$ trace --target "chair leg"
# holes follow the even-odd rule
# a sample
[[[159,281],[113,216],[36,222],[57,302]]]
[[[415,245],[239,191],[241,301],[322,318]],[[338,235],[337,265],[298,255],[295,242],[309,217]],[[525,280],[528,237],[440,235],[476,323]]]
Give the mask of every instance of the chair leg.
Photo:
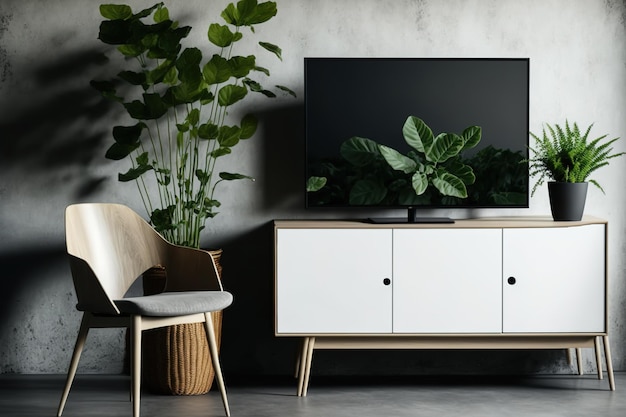
[[[90,320],[91,316],[90,313],[83,313],[80,328],[77,337],[66,380],[64,391],[61,398],[57,413],[58,417],[62,415],[73,381],[75,376],[82,351],[83,350],[90,326]]]
[[[140,399],[141,377],[141,356],[142,320],[141,316],[133,316],[131,323],[131,368],[133,417],[140,417]]]
[[[226,416],[230,416],[230,412],[224,383],[220,364],[214,328],[211,313],[205,313],[205,328],[207,335],[210,355],[219,387],[224,408]]]

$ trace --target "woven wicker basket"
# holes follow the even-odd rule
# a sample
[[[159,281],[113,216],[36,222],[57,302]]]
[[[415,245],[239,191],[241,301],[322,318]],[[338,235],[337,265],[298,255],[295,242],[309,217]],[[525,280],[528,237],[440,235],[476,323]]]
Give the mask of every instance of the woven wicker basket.
[[[143,337],[143,385],[153,392],[162,394],[177,395],[194,395],[205,394],[210,390],[215,375],[209,353],[205,330],[203,323],[192,323],[172,326],[146,331]],[[164,268],[152,268],[143,275],[144,293],[147,295],[161,292],[165,284],[166,272]],[[218,350],[221,340],[222,311],[212,313]],[[220,261],[222,250],[210,251],[216,264],[220,280],[222,272]]]

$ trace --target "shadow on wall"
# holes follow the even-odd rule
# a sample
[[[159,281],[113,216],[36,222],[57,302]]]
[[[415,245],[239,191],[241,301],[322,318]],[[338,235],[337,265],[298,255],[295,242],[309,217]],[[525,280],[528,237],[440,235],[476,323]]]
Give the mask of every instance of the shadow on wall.
[[[14,73],[6,79],[0,104],[0,108],[5,109],[3,118],[0,118],[0,152],[3,170],[29,183],[41,181],[48,193],[72,187],[70,198],[81,199],[97,193],[106,178],[96,174],[95,166],[104,163],[103,143],[110,135],[110,126],[104,124],[99,127],[97,121],[110,116],[112,120],[116,117],[112,103],[106,101],[88,85],[94,73],[94,66],[103,62],[103,54],[93,50],[81,50],[65,54],[52,62],[42,63],[29,75],[26,70],[18,75]],[[27,76],[31,83],[24,82]],[[19,76],[19,80],[12,79]]]

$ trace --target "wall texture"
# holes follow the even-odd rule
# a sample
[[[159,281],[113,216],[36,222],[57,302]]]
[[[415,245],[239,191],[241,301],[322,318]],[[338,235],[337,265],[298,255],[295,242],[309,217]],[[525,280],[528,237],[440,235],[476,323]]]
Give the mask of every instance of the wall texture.
[[[224,371],[233,374],[290,374],[295,356],[295,341],[273,338],[272,218],[320,217],[303,209],[303,56],[448,57],[531,57],[530,131],[540,131],[542,122],[563,122],[566,117],[583,125],[595,123],[594,133],[626,137],[626,1],[613,0],[278,0],[279,16],[257,29],[258,36],[283,48],[283,63],[266,54],[260,64],[272,68],[272,82],[290,86],[300,97],[257,101],[255,109],[261,116],[260,131],[229,157],[230,170],[256,176],[256,183],[227,183],[222,192],[223,212],[206,228],[205,247],[224,247],[225,286],[235,294],[236,302],[225,316],[223,348]],[[98,40],[99,0],[3,0],[0,4],[0,281],[0,373],[65,373],[79,322],[74,294],[64,253],[63,208],[77,201],[123,202],[143,212],[133,186],[117,183],[116,174],[127,166],[105,160],[103,154],[111,139],[110,127],[119,120],[119,113],[89,88],[88,81],[112,73],[100,56],[109,52]],[[316,360],[316,373],[460,373],[547,372],[567,370],[560,352],[452,352],[357,352],[321,352]],[[626,370],[626,226],[624,178],[626,161],[624,157],[596,175],[607,195],[590,188],[586,212],[609,220],[610,326],[615,369]],[[96,329],[90,336],[79,372],[117,373],[123,369],[122,332]],[[173,0],[167,2],[173,16],[194,28],[189,41],[203,44],[208,24],[216,20],[227,1]],[[454,217],[550,213],[545,189],[532,198],[530,210],[454,212],[436,213]],[[591,352],[585,352],[585,366],[593,371]],[[136,8],[153,5],[149,0],[132,1]],[[338,211],[322,214],[327,217],[356,215]],[[626,141],[619,142],[619,150],[626,150]],[[357,213],[358,218],[376,213]],[[532,247],[527,258],[532,263]]]

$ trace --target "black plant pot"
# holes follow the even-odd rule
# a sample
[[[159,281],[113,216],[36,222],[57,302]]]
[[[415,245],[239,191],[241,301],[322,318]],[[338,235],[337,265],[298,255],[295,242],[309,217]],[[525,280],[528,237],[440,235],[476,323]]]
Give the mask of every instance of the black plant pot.
[[[578,221],[582,219],[585,204],[588,185],[588,182],[578,183],[556,182],[549,182],[548,187],[552,216],[555,221]]]

